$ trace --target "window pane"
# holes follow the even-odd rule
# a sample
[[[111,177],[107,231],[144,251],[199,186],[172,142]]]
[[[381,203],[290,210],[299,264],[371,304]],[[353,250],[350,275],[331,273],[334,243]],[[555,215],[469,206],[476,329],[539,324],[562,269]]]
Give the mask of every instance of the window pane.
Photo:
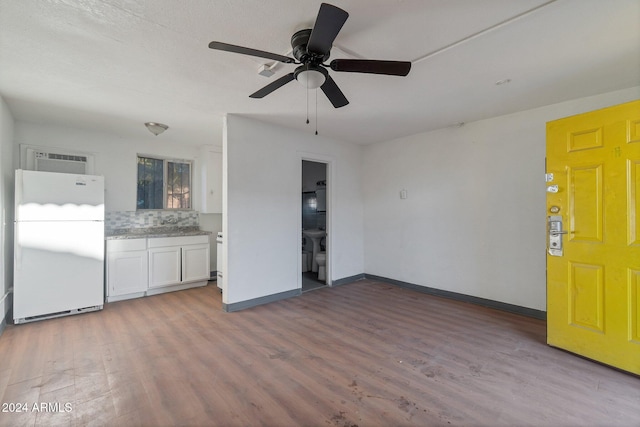
[[[137,209],[163,209],[163,160],[143,157],[138,157],[138,172],[137,195]]]
[[[167,164],[167,208],[180,209],[190,209],[191,205],[190,200],[190,163],[181,163],[168,161]]]

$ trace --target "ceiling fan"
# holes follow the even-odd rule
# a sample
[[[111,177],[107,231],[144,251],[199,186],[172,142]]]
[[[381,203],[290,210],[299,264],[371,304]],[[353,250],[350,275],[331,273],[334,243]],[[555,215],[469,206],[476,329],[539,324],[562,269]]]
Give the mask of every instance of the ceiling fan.
[[[329,74],[327,68],[337,72],[350,72],[402,76],[407,76],[411,68],[411,62],[356,59],[334,59],[329,64],[325,64],[329,57],[333,42],[349,16],[347,12],[335,6],[322,2],[313,29],[305,29],[295,32],[291,38],[292,52],[294,58],[264,51],[215,41],[210,42],[208,48],[265,58],[289,64],[300,64],[294,71],[274,81],[261,89],[250,95],[251,98],[262,98],[295,79],[309,89],[321,88],[335,108],[342,107],[350,103]]]

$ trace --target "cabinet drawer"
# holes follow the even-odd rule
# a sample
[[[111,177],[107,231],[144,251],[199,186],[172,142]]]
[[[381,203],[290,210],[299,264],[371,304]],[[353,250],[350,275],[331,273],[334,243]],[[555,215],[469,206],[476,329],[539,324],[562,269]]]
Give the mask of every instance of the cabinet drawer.
[[[141,239],[121,239],[107,240],[107,252],[135,251],[138,250],[146,250],[147,238],[143,238]]]
[[[151,248],[157,247],[178,246],[196,244],[204,244],[209,243],[209,235],[199,235],[195,236],[186,236],[170,237],[148,238],[148,247]]]

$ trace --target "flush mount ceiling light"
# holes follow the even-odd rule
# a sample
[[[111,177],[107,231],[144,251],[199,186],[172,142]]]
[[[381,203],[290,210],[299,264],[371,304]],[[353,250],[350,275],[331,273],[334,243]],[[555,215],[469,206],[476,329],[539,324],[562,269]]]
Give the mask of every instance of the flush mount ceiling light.
[[[152,122],[148,122],[144,124],[150,132],[157,136],[162,133],[169,128],[168,127],[168,126],[164,124]]]

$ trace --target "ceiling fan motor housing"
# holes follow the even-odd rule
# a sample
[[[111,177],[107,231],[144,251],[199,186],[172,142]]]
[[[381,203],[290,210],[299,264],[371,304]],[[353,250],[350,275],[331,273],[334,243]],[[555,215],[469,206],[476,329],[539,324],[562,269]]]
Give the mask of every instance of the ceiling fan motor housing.
[[[317,65],[322,63],[329,59],[330,54],[328,51],[324,56],[319,56],[315,53],[311,53],[307,50],[307,46],[312,30],[313,29],[305,29],[295,32],[291,38],[291,43],[293,50],[293,56],[300,62],[304,64],[311,63],[309,64]]]

